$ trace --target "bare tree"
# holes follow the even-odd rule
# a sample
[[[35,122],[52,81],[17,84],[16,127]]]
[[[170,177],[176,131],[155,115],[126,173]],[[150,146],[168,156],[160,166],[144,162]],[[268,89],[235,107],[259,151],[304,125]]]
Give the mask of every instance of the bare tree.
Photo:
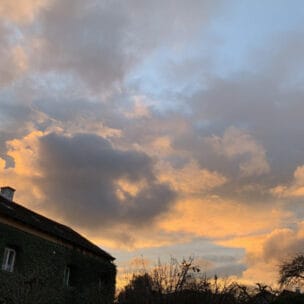
[[[280,292],[272,289],[270,286],[260,283],[248,286],[240,284],[227,278],[221,278],[216,275],[212,278],[207,278],[206,274],[200,272],[200,268],[195,265],[195,260],[192,257],[179,261],[173,257],[169,263],[162,264],[159,260],[157,265],[148,273],[134,275],[132,280],[120,293],[117,299],[117,303],[122,304],[192,304],[201,304],[205,303],[214,304],[285,304],[301,304],[303,303],[303,295],[292,292]],[[282,264],[281,268],[282,282],[292,282],[293,278],[303,279],[303,270],[304,260],[303,256],[298,256],[289,262]],[[295,276],[295,270],[298,271]]]
[[[304,255],[302,254],[298,254],[290,260],[288,261],[283,262],[279,267],[279,271],[280,277],[279,282],[281,286],[286,285],[288,286],[300,284],[304,281]]]
[[[183,259],[180,263],[176,258],[171,257],[169,264],[162,264],[159,260],[157,266],[153,270],[151,275],[155,286],[159,292],[164,293],[170,293],[177,292],[181,291],[189,286],[189,284],[193,284],[193,280],[195,279],[195,274],[199,273],[200,269],[194,262],[194,258],[190,257],[187,259]]]

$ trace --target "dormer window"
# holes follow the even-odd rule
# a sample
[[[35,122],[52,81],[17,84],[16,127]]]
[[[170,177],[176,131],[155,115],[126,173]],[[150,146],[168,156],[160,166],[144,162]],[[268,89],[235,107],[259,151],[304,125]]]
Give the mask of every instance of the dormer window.
[[[3,261],[2,266],[2,270],[4,270],[9,272],[13,272],[14,270],[15,261],[16,253],[15,249],[14,249],[7,247],[6,247],[4,251]]]

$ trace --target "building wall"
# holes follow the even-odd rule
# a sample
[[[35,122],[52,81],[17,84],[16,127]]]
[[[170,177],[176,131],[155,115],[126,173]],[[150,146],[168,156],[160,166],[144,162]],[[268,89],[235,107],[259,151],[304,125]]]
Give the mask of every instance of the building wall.
[[[2,265],[4,250],[6,246],[16,250],[16,259],[14,272],[10,273],[5,271],[1,271],[0,276],[0,304],[1,302],[1,295],[6,293],[12,295],[17,289],[19,293],[28,297],[28,293],[32,298],[28,300],[30,304],[35,298],[36,304],[43,303],[112,303],[114,295],[116,269],[114,264],[102,258],[81,252],[79,249],[65,246],[59,243],[51,242],[5,224],[0,223],[0,260]],[[68,287],[64,286],[64,270],[67,265],[70,269],[70,283]],[[12,303],[26,303],[27,299],[25,297],[22,301]],[[44,298],[39,302],[35,297]],[[1,291],[1,287],[5,289]]]

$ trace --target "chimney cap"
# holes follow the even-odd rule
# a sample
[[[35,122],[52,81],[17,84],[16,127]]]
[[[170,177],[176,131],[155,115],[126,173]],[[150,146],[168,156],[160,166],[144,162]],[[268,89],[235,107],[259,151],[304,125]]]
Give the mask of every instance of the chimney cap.
[[[2,186],[0,189],[3,190],[7,189],[12,191],[16,191],[17,190],[10,186]]]
[[[0,190],[1,195],[5,197],[7,199],[11,201],[13,200],[15,189],[9,186],[3,186],[5,187],[1,187]]]

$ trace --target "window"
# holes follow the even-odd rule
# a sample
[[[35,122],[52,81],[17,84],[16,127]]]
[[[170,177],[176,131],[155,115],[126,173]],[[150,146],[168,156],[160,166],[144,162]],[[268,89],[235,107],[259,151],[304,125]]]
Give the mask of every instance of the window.
[[[2,264],[2,270],[9,271],[9,272],[13,272],[14,268],[16,253],[17,252],[13,249],[8,247],[6,247],[4,251],[3,263]]]
[[[64,286],[68,287],[70,284],[69,285],[70,281],[70,267],[66,266],[64,270],[64,282],[63,280]]]

